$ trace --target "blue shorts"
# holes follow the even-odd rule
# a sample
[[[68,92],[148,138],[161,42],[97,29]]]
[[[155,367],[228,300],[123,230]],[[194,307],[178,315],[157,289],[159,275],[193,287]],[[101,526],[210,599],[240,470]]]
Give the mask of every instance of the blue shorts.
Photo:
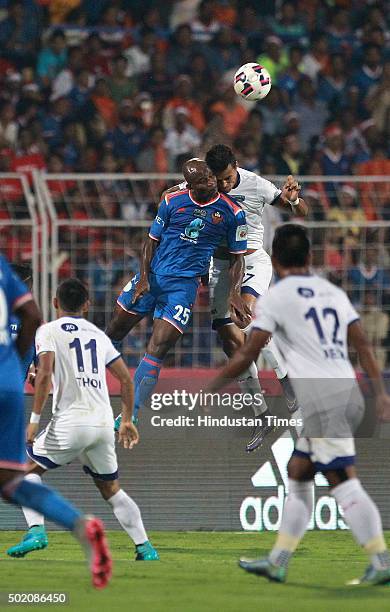
[[[24,396],[23,392],[3,391],[0,394],[0,469],[16,470],[20,470],[24,471],[26,466],[25,434]]]
[[[116,302],[127,312],[139,315],[146,315],[153,312],[154,318],[166,320],[183,333],[189,323],[199,284],[198,278],[180,278],[161,276],[150,273],[149,275],[150,291],[142,296],[135,302],[133,302],[134,289],[139,279],[139,274],[133,277],[129,283],[125,286]]]

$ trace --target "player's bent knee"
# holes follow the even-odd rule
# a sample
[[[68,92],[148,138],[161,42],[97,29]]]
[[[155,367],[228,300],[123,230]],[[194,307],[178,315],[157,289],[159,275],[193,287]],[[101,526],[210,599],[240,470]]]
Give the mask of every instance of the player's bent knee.
[[[351,478],[356,478],[356,471],[353,465],[346,467],[333,470],[323,470],[323,473],[329,483],[330,487],[335,487],[342,483]],[[349,468],[353,468],[352,470]]]
[[[98,479],[94,479],[95,484],[99,490],[103,498],[107,501],[120,490],[119,480],[104,481]]]
[[[306,457],[293,455],[290,460],[287,467],[288,477],[293,480],[302,481],[308,481],[314,479],[315,470],[313,465],[309,457]]]

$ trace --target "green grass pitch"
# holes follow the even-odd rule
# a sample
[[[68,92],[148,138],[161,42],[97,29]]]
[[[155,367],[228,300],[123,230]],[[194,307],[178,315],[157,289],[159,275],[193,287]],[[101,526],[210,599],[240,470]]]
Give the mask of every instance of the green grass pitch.
[[[276,534],[261,533],[152,532],[150,536],[161,556],[161,562],[134,562],[133,550],[123,532],[109,532],[109,539],[114,558],[114,579],[106,590],[97,593],[91,586],[82,553],[76,541],[67,533],[55,532],[49,533],[50,545],[46,550],[33,553],[23,559],[9,559],[5,554],[6,548],[20,539],[21,532],[1,532],[0,592],[53,591],[67,591],[70,597],[70,605],[18,606],[24,610],[51,609],[104,612],[118,610],[140,612],[237,612],[254,610],[268,612],[349,612],[390,611],[390,586],[374,587],[346,587],[345,582],[362,574],[366,564],[365,555],[355,544],[349,532],[309,532],[291,562],[288,582],[283,585],[270,583],[261,578],[247,574],[237,567],[237,560],[240,556],[255,557],[267,553]],[[390,544],[390,531],[386,539]]]

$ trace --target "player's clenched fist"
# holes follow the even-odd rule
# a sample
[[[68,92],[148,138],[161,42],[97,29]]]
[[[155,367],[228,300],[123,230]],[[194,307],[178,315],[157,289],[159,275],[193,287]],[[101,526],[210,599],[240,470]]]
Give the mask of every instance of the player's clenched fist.
[[[135,425],[131,421],[125,422],[122,420],[118,433],[119,444],[122,444],[125,449],[132,449],[139,441],[139,434],[137,429]]]
[[[148,279],[146,277],[142,277],[138,282],[135,287],[134,296],[133,300],[134,302],[141,297],[146,293],[150,292],[150,287]]]
[[[289,175],[286,180],[285,184],[283,186],[282,191],[282,195],[286,198],[291,201],[295,201],[299,197],[299,193],[301,189],[301,187],[296,179],[291,175]]]

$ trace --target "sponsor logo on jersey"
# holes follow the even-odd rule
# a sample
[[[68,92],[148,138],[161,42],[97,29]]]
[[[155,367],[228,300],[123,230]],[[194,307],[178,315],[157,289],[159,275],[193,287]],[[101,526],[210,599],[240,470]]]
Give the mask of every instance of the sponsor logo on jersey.
[[[234,195],[234,200],[235,200],[239,202],[244,202],[245,200],[245,196],[243,195]]]
[[[299,294],[300,295],[305,298],[310,298],[314,296],[314,292],[311,288],[303,287],[299,287],[297,290]]]
[[[236,232],[236,241],[242,241],[247,239],[247,225],[241,225],[237,227]]]
[[[240,509],[240,521],[243,529],[249,531],[258,531],[265,530],[274,531],[279,529],[284,502],[288,487],[287,465],[294,448],[294,443],[291,434],[287,433],[278,438],[271,447],[272,459],[264,462],[251,478],[252,485],[257,488],[267,490],[268,496],[248,496],[242,501]],[[317,473],[314,482],[314,497],[313,512],[309,525],[309,529],[332,530],[348,528],[343,520],[341,512],[334,498],[327,495],[319,495],[321,487],[329,487],[323,474]]]
[[[206,217],[208,211],[203,209],[197,208],[193,210],[193,216],[200,217]]]
[[[214,224],[218,224],[222,222],[223,221],[223,217],[221,213],[218,211],[216,211],[212,213],[212,223]]]
[[[164,222],[162,218],[158,216],[156,216],[155,219],[156,222],[161,225],[164,225]]]
[[[190,224],[185,228],[185,232],[184,232],[186,237],[192,240],[197,240],[201,231],[205,226],[204,220],[200,219],[195,219],[190,222]]]
[[[78,330],[78,326],[73,323],[63,323],[61,326],[61,328],[65,331],[70,333],[74,332]]]

